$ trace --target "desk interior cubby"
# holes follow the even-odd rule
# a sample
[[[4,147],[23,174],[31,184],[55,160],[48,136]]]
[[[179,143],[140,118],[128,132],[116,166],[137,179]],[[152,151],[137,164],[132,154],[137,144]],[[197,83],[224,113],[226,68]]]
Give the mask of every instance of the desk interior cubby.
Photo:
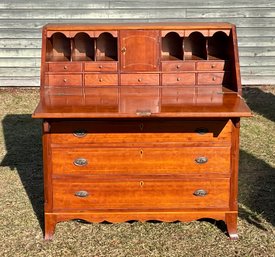
[[[64,33],[56,32],[51,35],[46,41],[46,60],[49,61],[118,61],[117,46],[117,37],[113,36],[111,33],[105,32],[100,33],[97,37],[91,36],[87,33],[83,32],[78,33],[72,37],[66,36]]]
[[[206,38],[202,33],[194,31],[189,36],[184,38],[184,54],[185,60],[207,60],[207,55]]]
[[[104,32],[100,34],[98,38],[96,38],[96,60],[99,61],[116,61],[118,60],[117,49],[117,38],[112,35],[113,34],[106,32]]]
[[[46,57],[47,61],[70,61],[71,59],[71,46],[70,39],[66,37],[63,33],[58,32],[53,34],[50,38],[47,38],[46,43]]]
[[[162,60],[183,60],[184,53],[183,52],[183,37],[179,37],[181,36],[176,32],[169,32],[163,37],[162,38],[162,50],[161,54]]]
[[[81,33],[77,33],[72,39],[73,43],[72,50],[72,61],[90,61],[94,60],[95,52],[95,40],[92,38],[87,34],[83,32],[79,32]]]
[[[230,43],[229,36],[225,35],[227,34],[221,31],[217,31],[212,37],[209,37],[208,42],[208,59],[213,60],[228,60],[230,55]]]

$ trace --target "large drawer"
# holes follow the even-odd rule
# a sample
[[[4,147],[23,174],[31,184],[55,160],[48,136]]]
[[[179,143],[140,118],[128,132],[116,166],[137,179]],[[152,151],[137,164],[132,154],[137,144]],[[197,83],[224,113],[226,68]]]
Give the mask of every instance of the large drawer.
[[[148,210],[173,208],[173,210],[177,209],[200,208],[216,208],[225,209],[229,208],[229,179],[222,179],[194,180],[190,179],[186,180],[133,179],[125,180],[102,180],[90,182],[68,182],[57,180],[53,180],[53,207],[54,211],[71,210],[77,210],[82,211],[86,210],[107,209],[120,209],[135,210],[146,209]]]
[[[52,148],[52,166],[54,175],[85,175],[108,174],[196,174],[208,174],[212,173],[223,174],[229,174],[230,170],[230,146],[226,147],[183,147],[181,148],[170,147],[162,146],[153,147],[114,148]]]
[[[51,142],[55,144],[87,144],[126,143],[129,145],[133,143],[166,142],[208,142],[212,144],[216,142],[231,142],[231,137],[232,125],[231,121],[205,121],[207,120],[197,121],[159,120],[151,121],[147,120],[125,121],[122,120],[118,121],[98,121],[94,120],[92,121],[57,121],[51,123]]]

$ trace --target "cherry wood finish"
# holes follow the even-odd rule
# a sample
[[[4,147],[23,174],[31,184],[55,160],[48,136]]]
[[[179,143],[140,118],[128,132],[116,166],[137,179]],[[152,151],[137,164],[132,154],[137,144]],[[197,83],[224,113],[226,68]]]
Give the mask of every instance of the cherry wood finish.
[[[43,119],[43,152],[44,174],[45,224],[45,239],[52,239],[57,222],[73,219],[81,219],[93,222],[120,222],[131,220],[189,221],[202,218],[211,218],[225,221],[230,238],[237,239],[237,214],[239,139],[240,117],[251,117],[251,112],[241,97],[241,87],[236,32],[235,26],[227,23],[141,23],[135,24],[50,24],[43,27],[42,42],[41,86],[40,101],[32,117]]]

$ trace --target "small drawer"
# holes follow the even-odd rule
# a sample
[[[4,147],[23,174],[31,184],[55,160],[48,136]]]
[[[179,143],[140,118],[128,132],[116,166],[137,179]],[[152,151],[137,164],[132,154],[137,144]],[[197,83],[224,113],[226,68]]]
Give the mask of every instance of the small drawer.
[[[224,72],[215,72],[211,73],[198,73],[198,77],[197,82],[198,80],[198,85],[207,85],[220,84],[218,85],[226,84],[226,77]]]
[[[85,66],[84,70],[87,71],[94,72],[92,71],[97,72],[104,71],[102,72],[111,71],[117,71],[117,62],[94,62],[90,63],[86,62],[84,68]]]
[[[186,72],[184,73],[178,73],[162,74],[162,85],[166,86],[173,85],[177,86],[182,85],[195,85],[195,73],[189,72],[191,73]]]
[[[230,169],[230,146],[224,147],[186,147],[178,148],[165,146],[152,148],[145,145],[138,147],[127,148],[128,144],[123,148],[114,147],[112,148],[74,148],[70,149],[56,148],[52,149],[52,166],[54,175],[99,175],[103,174],[124,175],[130,174],[134,175],[167,174],[225,174],[229,175]]]
[[[108,86],[117,85],[118,83],[118,75],[116,74],[103,74],[100,73],[96,74],[86,74],[85,77],[85,86]]]
[[[142,85],[159,85],[159,74],[121,74],[121,84],[124,85],[137,85],[135,86]]]
[[[162,64],[162,71],[168,72],[171,71],[194,71],[195,69],[195,62],[187,62],[189,61],[182,62],[166,61],[168,62],[163,61]]]
[[[63,63],[48,63],[48,68],[49,72],[80,72],[82,71],[82,67],[81,63],[67,62]]]
[[[212,71],[210,70],[217,71],[222,71],[227,69],[228,63],[229,62],[223,61],[198,61],[196,64],[196,70],[201,71]]]
[[[64,74],[49,74],[51,75],[46,75],[46,85],[51,86],[82,86],[82,76],[81,74],[77,74],[73,75],[72,74],[68,75]]]
[[[175,179],[162,179],[158,178],[152,179],[144,178],[118,179],[111,178],[105,179],[89,181],[72,181],[53,180],[53,208],[56,212],[63,209],[70,210],[88,210],[133,209],[161,209],[174,208],[172,209],[209,208],[225,209],[229,208],[229,192],[230,184],[228,178],[220,179],[209,179],[205,180],[201,179],[196,180],[191,178],[187,180]]]

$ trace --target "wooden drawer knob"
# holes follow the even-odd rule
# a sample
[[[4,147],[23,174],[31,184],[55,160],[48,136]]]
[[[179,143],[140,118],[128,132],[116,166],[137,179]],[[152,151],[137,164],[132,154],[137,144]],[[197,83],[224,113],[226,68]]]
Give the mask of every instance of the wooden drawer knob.
[[[65,70],[69,69],[68,68],[65,64],[64,69]]]
[[[101,78],[99,78],[99,82],[102,82],[104,80]]]
[[[180,81],[182,79],[178,77],[177,76],[177,81]]]
[[[194,191],[193,195],[199,197],[203,197],[207,195],[208,193],[206,190],[202,189],[196,189],[198,190]]]
[[[212,81],[216,81],[216,77],[214,75],[212,78]]]
[[[182,66],[179,65],[177,65],[176,68],[178,69]]]
[[[215,63],[214,65],[213,63],[211,66],[212,69],[216,67]]]
[[[62,80],[65,82],[67,82],[67,79],[65,78]]]
[[[99,65],[99,68],[102,69],[103,67],[103,65]]]
[[[141,82],[143,80],[140,78],[138,78],[138,82]]]

